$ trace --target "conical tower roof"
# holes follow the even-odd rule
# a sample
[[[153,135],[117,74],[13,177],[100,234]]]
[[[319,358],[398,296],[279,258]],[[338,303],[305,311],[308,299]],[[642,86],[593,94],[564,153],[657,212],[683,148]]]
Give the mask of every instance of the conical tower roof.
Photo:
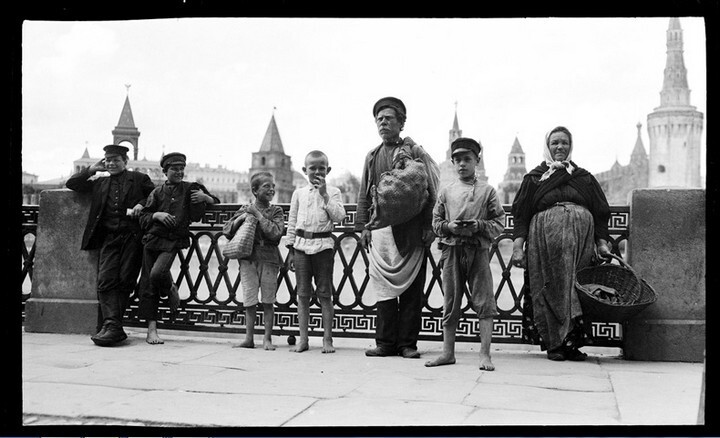
[[[524,152],[521,146],[517,137],[518,136],[516,136],[510,152],[512,154],[524,154]]]
[[[631,161],[638,159],[647,160],[647,156],[641,136],[641,132],[642,124],[638,122],[637,126],[638,133],[635,145],[633,150],[631,154]]]
[[[283,145],[280,137],[278,128],[273,114],[270,121],[260,148],[260,152],[275,152],[284,153]]]
[[[123,128],[136,128],[133,117],[131,107],[130,108],[129,96],[127,96],[117,125],[118,128],[122,127]]]

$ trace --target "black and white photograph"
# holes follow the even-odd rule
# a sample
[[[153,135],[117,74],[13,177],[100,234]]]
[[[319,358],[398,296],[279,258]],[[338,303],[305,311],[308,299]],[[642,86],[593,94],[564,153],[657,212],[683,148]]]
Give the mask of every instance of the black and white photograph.
[[[708,110],[711,23],[701,7],[643,16],[584,15],[510,16],[257,16],[182,13],[182,6],[159,16],[77,13],[79,9],[56,15],[30,14],[18,26],[15,143],[21,181],[21,238],[20,305],[11,320],[21,325],[17,418],[10,419],[8,429],[46,435],[59,426],[90,436],[106,428],[124,435],[287,433],[304,429],[341,435],[452,434],[468,429],[473,437],[509,427],[626,427],[707,426],[706,411],[706,199],[712,178],[708,130],[717,114]]]

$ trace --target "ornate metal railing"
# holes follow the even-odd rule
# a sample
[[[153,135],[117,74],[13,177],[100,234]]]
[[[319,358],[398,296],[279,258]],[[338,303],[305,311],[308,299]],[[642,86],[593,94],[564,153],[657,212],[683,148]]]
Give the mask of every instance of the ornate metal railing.
[[[243,332],[245,321],[238,261],[225,259],[220,252],[226,239],[222,234],[222,225],[240,206],[235,204],[220,204],[209,207],[202,222],[191,225],[193,234],[191,246],[176,257],[172,270],[173,277],[179,288],[181,303],[179,311],[173,317],[165,303],[160,305],[160,326],[165,328],[202,331]],[[375,326],[375,293],[368,288],[368,256],[358,243],[359,237],[354,231],[356,204],[346,205],[347,218],[335,227],[335,274],[333,299],[335,306],[334,337],[373,337]],[[499,314],[494,323],[493,342],[522,343],[523,270],[511,267],[513,217],[507,204],[505,230],[493,243],[490,256],[494,288]],[[426,252],[427,272],[420,338],[427,340],[441,340],[442,298],[441,271],[437,263],[441,254],[434,243]],[[294,274],[282,267],[279,274],[274,334],[291,336],[297,333],[297,319]],[[30,295],[38,206],[24,206],[23,239],[23,303]],[[614,253],[622,255],[628,236],[629,206],[612,206],[609,224]],[[609,346],[621,346],[622,325],[611,323],[593,323],[594,345]],[[477,318],[465,296],[463,303],[464,315],[458,327],[457,337],[459,341],[477,340],[479,329]],[[322,335],[320,307],[314,297],[311,303],[310,334]],[[129,326],[143,326],[138,317],[138,294],[133,294],[126,316]],[[281,203],[287,220],[289,205]],[[257,325],[262,326],[262,313],[258,312]],[[281,245],[281,256],[287,258],[287,250]]]

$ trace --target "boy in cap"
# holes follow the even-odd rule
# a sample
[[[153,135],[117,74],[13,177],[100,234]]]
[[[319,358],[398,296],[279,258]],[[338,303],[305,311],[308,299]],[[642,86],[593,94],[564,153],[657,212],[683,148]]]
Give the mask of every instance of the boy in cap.
[[[174,151],[162,157],[160,164],[168,180],[150,193],[140,219],[141,225],[145,233],[142,239],[144,249],[140,287],[139,317],[147,321],[147,333],[146,342],[150,344],[161,344],[165,342],[157,334],[158,308],[160,297],[170,296],[170,308],[173,314],[179,304],[177,286],[173,283],[170,271],[174,258],[179,251],[190,246],[190,223],[201,220],[207,204],[220,203],[219,199],[210,193],[203,185],[196,182],[183,181],[186,162],[186,155]]]
[[[147,197],[155,187],[147,174],[127,169],[128,155],[128,147],[113,144],[104,147],[104,158],[87,168],[71,176],[66,183],[66,187],[74,191],[91,194],[91,202],[87,224],[84,231],[81,250],[99,250],[98,259],[97,292],[99,303],[97,333],[90,338],[98,346],[111,346],[128,338],[123,328],[122,319],[130,296],[135,288],[142,261],[142,235],[137,218],[142,210]],[[96,172],[108,172],[110,176],[100,177]]]
[[[322,353],[334,353],[332,334],[332,328],[334,313],[332,292],[333,288],[334,241],[332,235],[334,224],[345,219],[346,213],[342,203],[342,195],[338,188],[327,185],[326,178],[331,169],[327,155],[321,151],[315,150],[307,153],[302,171],[308,176],[309,185],[295,190],[291,199],[286,240],[289,251],[287,262],[288,268],[295,272],[297,283],[298,317],[300,339],[298,345],[291,351],[302,352],[309,349],[309,312],[310,300],[313,292],[312,283],[314,277],[316,287],[315,292],[321,308],[324,333]]]
[[[433,230],[440,238],[439,246],[442,250],[441,260],[444,298],[442,327],[443,331],[443,351],[440,357],[424,364],[429,367],[455,363],[455,344],[456,330],[462,311],[462,300],[469,285],[470,303],[480,319],[480,336],[481,340],[480,369],[490,371],[495,370],[490,356],[493,322],[493,317],[498,314],[493,291],[492,276],[489,265],[489,250],[493,241],[504,229],[504,211],[498,199],[494,188],[476,177],[475,172],[482,151],[479,143],[471,138],[460,137],[451,143],[451,157],[458,179],[440,190],[433,212]]]

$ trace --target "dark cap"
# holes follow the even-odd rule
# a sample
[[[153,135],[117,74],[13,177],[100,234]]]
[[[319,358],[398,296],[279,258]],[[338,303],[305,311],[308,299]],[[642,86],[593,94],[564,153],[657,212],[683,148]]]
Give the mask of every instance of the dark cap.
[[[128,152],[129,152],[129,148],[124,146],[113,144],[109,145],[108,145],[103,148],[105,152],[106,155],[120,155],[127,156]]]
[[[395,111],[401,113],[403,117],[406,117],[406,109],[404,103],[400,99],[393,97],[385,97],[378,100],[375,104],[373,108],[373,116],[377,116],[378,112],[382,109],[388,107],[395,109]]]
[[[178,152],[173,152],[167,154],[163,156],[160,162],[160,167],[164,170],[173,165],[181,165],[186,166],[186,155]]]
[[[451,147],[451,157],[457,153],[470,151],[479,157],[482,148],[478,142],[471,138],[459,137],[452,142]]]

